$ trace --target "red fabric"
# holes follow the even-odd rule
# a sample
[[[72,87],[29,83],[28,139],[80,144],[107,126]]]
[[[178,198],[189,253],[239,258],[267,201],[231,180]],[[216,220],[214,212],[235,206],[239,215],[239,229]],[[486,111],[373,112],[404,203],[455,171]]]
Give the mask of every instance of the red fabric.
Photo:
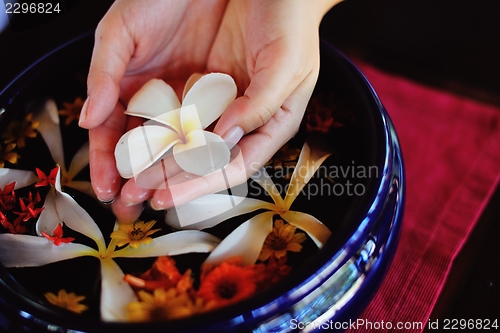
[[[363,327],[359,327],[351,332],[373,332],[378,324],[391,322],[393,332],[398,322],[405,323],[422,322],[424,329],[444,284],[454,259],[464,244],[500,178],[500,108],[485,104],[420,85],[403,78],[385,73],[366,64],[360,63],[359,67],[374,87],[393,121],[401,143],[407,176],[406,209],[399,246],[391,268],[379,291],[360,317],[368,323]],[[417,332],[423,331],[418,328],[396,331]],[[380,329],[376,332],[392,331]],[[373,324],[370,328],[368,322]]]

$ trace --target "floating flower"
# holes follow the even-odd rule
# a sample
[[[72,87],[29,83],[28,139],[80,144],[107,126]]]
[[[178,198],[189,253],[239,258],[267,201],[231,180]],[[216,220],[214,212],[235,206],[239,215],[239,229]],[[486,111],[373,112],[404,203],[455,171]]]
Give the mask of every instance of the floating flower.
[[[194,74],[186,84],[181,104],[172,88],[162,80],[154,79],[146,83],[134,96],[130,101],[126,113],[128,115],[141,117],[152,120],[145,124],[129,131],[119,140],[115,150],[115,155],[117,167],[122,177],[129,178],[136,176],[154,163],[172,148],[174,159],[183,170],[196,175],[204,175],[224,167],[229,162],[230,156],[229,148],[220,136],[204,130],[219,117],[236,97],[237,90],[235,82],[229,75],[218,73],[212,73],[202,76]]]
[[[39,121],[33,120],[33,113],[28,113],[21,122],[17,121],[11,122],[6,131],[2,136],[7,144],[12,143],[16,144],[20,148],[25,148],[26,138],[36,138],[37,134],[36,130],[40,124]]]
[[[9,144],[4,147],[0,144],[0,168],[2,168],[5,166],[5,162],[9,162],[11,164],[17,164],[17,161],[20,157],[20,155],[13,151],[17,144],[13,143]]]
[[[158,288],[151,294],[143,290],[138,291],[138,295],[139,301],[131,302],[127,307],[128,315],[128,319],[133,322],[156,321],[162,321],[181,318],[194,314],[196,310],[196,308],[190,297],[185,293],[178,293],[176,289],[172,288],[166,291],[164,288]]]
[[[255,293],[257,289],[255,271],[252,267],[243,267],[226,261],[202,276],[199,289],[197,295],[202,298],[205,302],[214,302],[217,307],[224,306],[238,302],[251,296]]]
[[[263,168],[252,177],[270,196],[274,203],[261,200],[230,195],[214,194],[201,197],[186,204],[177,206],[173,209],[168,210],[166,216],[166,223],[174,227],[179,227],[181,217],[185,228],[200,229],[212,227],[230,218],[259,210],[268,210],[253,217],[239,226],[229,235],[218,246],[209,256],[204,265],[216,265],[233,256],[241,256],[245,265],[250,265],[256,262],[266,239],[273,229],[273,216],[278,215],[290,224],[306,232],[320,249],[332,233],[321,221],[306,213],[289,210],[292,204],[319,167],[330,154],[326,154],[318,150],[313,150],[305,143],[302,149],[296,166],[293,172],[284,200],[281,196],[273,181]]]
[[[137,249],[141,244],[149,244],[153,240],[150,236],[161,229],[150,230],[154,225],[157,222],[153,220],[146,223],[142,221],[138,221],[132,224],[120,224],[118,230],[112,231],[111,238],[117,241],[117,246],[121,247],[127,244],[132,247]]]
[[[306,240],[306,235],[303,233],[295,233],[296,227],[290,224],[286,224],[281,220],[279,219],[275,221],[273,229],[264,242],[261,252],[259,256],[259,260],[263,261],[267,260],[271,256],[279,259],[286,256],[287,251],[296,252],[300,252],[303,247],[299,244]]]
[[[269,260],[266,264],[264,269],[262,273],[262,277],[261,281],[267,286],[274,284],[280,281],[284,277],[289,274],[292,268],[286,264],[287,258],[286,256],[280,257],[282,258],[277,259],[273,256],[269,256]]]
[[[90,181],[75,181],[74,177],[78,175],[89,162],[89,146],[88,142],[81,147],[76,153],[71,161],[69,169],[66,168],[60,125],[59,115],[56,103],[52,100],[48,100],[44,108],[35,118],[40,123],[38,129],[51,153],[53,159],[60,168],[61,176],[61,185],[70,187],[91,196],[95,196]]]
[[[65,124],[66,126],[70,124],[75,120],[79,120],[80,115],[84,102],[81,97],[77,97],[74,101],[73,103],[69,103],[65,102],[63,104],[63,109],[59,111],[59,115],[67,117],[66,118]]]
[[[75,240],[71,237],[63,238],[63,231],[62,224],[58,224],[58,225],[54,231],[52,236],[42,231],[42,235],[54,243],[54,245],[58,246],[65,243],[69,243]]]
[[[207,233],[196,231],[183,231],[172,233],[155,238],[150,244],[142,245],[138,250],[129,246],[116,250],[116,240],[112,240],[107,247],[101,231],[89,214],[69,195],[61,191],[59,178],[58,176],[54,188],[57,193],[53,196],[55,221],[64,221],[65,225],[73,230],[86,236],[96,243],[97,249],[73,242],[61,244],[57,246],[50,240],[44,237],[25,235],[0,234],[0,262],[6,267],[27,267],[40,266],[59,261],[85,256],[93,256],[100,260],[101,268],[101,318],[106,321],[123,321],[127,319],[126,305],[137,300],[137,297],[129,284],[124,281],[124,274],[113,258],[140,258],[173,255],[195,252],[209,252],[219,243],[219,239]]]
[[[153,266],[139,277],[130,274],[126,274],[124,280],[134,287],[151,291],[160,288],[166,289],[175,288],[180,292],[186,292],[193,288],[193,280],[191,276],[191,270],[187,269],[183,276],[179,271],[174,260],[168,256],[162,256],[157,258]]]
[[[54,167],[56,168],[53,168],[48,176],[41,170],[37,168],[36,167],[36,172],[38,176],[41,180],[35,184],[35,187],[51,186],[55,185],[56,179],[59,171],[59,167]]]
[[[85,296],[77,296],[74,292],[68,293],[63,289],[60,289],[57,296],[54,293],[50,292],[45,293],[44,295],[48,302],[54,305],[65,309],[78,314],[88,309],[88,306],[79,303],[85,299]]]

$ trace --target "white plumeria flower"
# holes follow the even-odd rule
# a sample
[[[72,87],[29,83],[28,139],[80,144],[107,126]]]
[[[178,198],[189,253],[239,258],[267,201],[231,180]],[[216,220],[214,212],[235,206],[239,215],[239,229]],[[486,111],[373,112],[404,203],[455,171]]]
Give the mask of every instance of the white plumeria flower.
[[[267,202],[262,200],[222,194],[214,194],[201,197],[186,204],[178,206],[167,211],[165,222],[175,228],[180,228],[179,220],[190,229],[202,229],[212,227],[230,218],[263,209],[268,210],[253,217],[242,224],[226,237],[209,256],[204,264],[209,265],[217,265],[233,256],[242,256],[244,266],[252,264],[257,260],[267,235],[273,230],[273,216],[278,215],[292,225],[306,232],[320,249],[323,246],[331,234],[330,230],[320,221],[313,216],[306,213],[289,210],[292,204],[319,167],[330,154],[325,154],[320,151],[310,149],[308,145],[304,144],[284,199],[281,196],[273,181],[263,167],[257,174],[251,177],[271,196],[274,203]]]
[[[73,179],[89,162],[88,143],[83,145],[76,153],[71,162],[69,170],[65,169],[64,153],[57,106],[53,100],[48,100],[43,110],[35,116],[35,120],[40,121],[38,129],[51,153],[51,154],[59,169],[57,175],[57,190],[52,186],[45,199],[44,209],[40,214],[36,226],[37,232],[40,236],[42,231],[51,234],[55,228],[62,220],[58,218],[55,198],[58,192],[61,192],[61,184],[78,190],[91,196],[95,196],[90,182],[86,181],[74,181]],[[2,168],[0,171],[0,187],[5,187],[8,183],[16,182],[15,190],[36,183],[39,179],[35,173],[31,171]]]
[[[122,178],[131,178],[137,176],[159,159],[173,147],[173,155],[176,162],[182,169],[190,173],[201,176],[222,168],[230,162],[230,151],[228,146],[219,135],[203,130],[219,117],[236,97],[237,91],[235,82],[229,75],[220,73],[212,73],[203,76],[196,74],[191,77],[186,84],[181,104],[171,86],[158,79],[153,79],[146,83],[134,96],[129,103],[126,114],[146,118],[150,121],[124,134],[116,146],[115,153],[117,168]]]
[[[59,218],[70,228],[94,240],[97,246],[97,250],[86,245],[75,243],[64,243],[58,246],[45,237],[17,234],[0,234],[0,262],[7,267],[27,267],[40,266],[59,261],[85,256],[92,256],[98,258],[101,264],[101,318],[106,321],[125,321],[127,317],[126,307],[131,302],[138,300],[130,285],[123,280],[125,274],[113,259],[118,257],[125,258],[140,258],[182,254],[194,252],[209,252],[221,241],[216,237],[204,232],[193,230],[175,232],[155,238],[148,244],[142,244],[139,248],[135,249],[128,246],[122,249],[115,250],[116,241],[112,241],[107,248],[101,231],[89,214],[69,195],[60,191],[59,180],[56,185],[55,205]]]

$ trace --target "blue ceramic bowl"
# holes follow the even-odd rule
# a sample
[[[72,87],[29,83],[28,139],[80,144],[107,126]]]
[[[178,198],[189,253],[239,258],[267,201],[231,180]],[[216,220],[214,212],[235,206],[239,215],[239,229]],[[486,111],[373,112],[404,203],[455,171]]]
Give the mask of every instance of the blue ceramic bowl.
[[[330,139],[344,154],[348,164],[351,159],[362,165],[376,167],[377,175],[362,179],[363,194],[342,198],[337,198],[330,212],[325,212],[325,205],[315,208],[320,215],[336,214],[337,218],[334,233],[325,246],[310,260],[281,282],[264,293],[230,307],[192,318],[161,323],[141,324],[112,324],[99,321],[92,322],[74,317],[68,317],[44,307],[30,297],[16,282],[5,267],[0,267],[0,328],[13,332],[42,331],[121,332],[223,332],[246,331],[266,332],[309,331],[321,328],[327,328],[341,331],[345,330],[350,319],[354,319],[362,312],[377,290],[390,264],[396,248],[403,215],[405,182],[400,148],[393,125],[375,92],[368,81],[356,67],[330,45],[321,43],[321,70],[315,94],[333,92],[348,104],[355,119],[353,127],[338,131]],[[77,68],[88,68],[93,42],[92,36],[86,35],[61,46],[32,65],[0,93],[0,125],[5,126],[14,116],[15,110],[28,107],[32,96],[36,96],[42,86],[52,79],[66,76]]]

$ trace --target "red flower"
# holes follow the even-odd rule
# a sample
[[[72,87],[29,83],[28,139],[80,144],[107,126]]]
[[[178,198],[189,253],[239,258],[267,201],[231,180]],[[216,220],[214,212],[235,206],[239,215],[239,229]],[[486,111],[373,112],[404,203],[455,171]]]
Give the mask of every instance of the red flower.
[[[69,243],[71,242],[75,239],[71,237],[63,238],[63,231],[62,224],[58,224],[53,233],[55,235],[51,236],[46,233],[42,231],[42,235],[51,241],[57,246],[58,246],[64,243]]]
[[[14,212],[14,214],[18,215],[18,218],[14,221],[14,225],[15,225],[21,222],[26,222],[32,218],[37,218],[39,214],[43,211],[44,207],[39,208],[35,208],[34,205],[39,202],[40,202],[40,195],[38,192],[35,196],[35,198],[33,198],[31,191],[28,198],[28,205],[26,205],[22,199],[19,200],[21,208],[21,212]]]
[[[38,176],[41,180],[35,184],[35,187],[38,187],[55,185],[57,175],[59,168],[58,166],[51,170],[51,171],[48,177],[41,169],[36,168],[36,172]]]
[[[186,292],[192,288],[192,283],[191,270],[187,270],[183,276],[179,271],[174,260],[168,256],[162,256],[157,258],[153,266],[139,277],[128,274],[125,275],[124,280],[134,287],[150,291],[153,291],[158,288],[163,288],[166,290],[176,287],[179,292]]]
[[[16,199],[14,190],[16,182],[12,182],[4,187],[3,191],[0,187],[0,209],[3,211],[8,211],[14,208],[15,203]]]
[[[0,223],[3,227],[11,232],[11,233],[16,234],[22,234],[28,232],[27,228],[20,224],[20,222],[19,222],[12,224],[3,213],[0,212]]]
[[[251,266],[243,267],[231,264],[227,262],[223,262],[221,265],[202,276],[200,287],[198,291],[198,296],[202,298],[207,303],[212,301],[216,302],[216,306],[224,306],[238,302],[249,297],[255,293],[256,289],[255,269]]]

